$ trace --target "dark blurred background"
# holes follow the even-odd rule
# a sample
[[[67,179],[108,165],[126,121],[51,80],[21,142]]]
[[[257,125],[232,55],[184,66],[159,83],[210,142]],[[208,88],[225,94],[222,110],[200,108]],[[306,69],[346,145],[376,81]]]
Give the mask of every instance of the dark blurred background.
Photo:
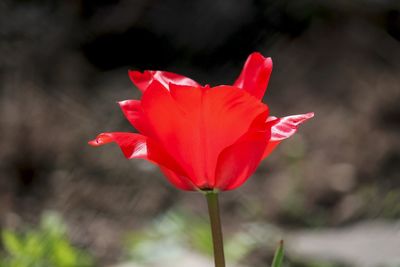
[[[205,203],[200,194],[179,191],[168,184],[157,168],[140,160],[126,161],[116,145],[94,149],[86,144],[100,132],[133,130],[120,111],[116,101],[141,97],[139,91],[130,83],[127,69],[161,69],[184,74],[203,84],[232,84],[248,55],[255,50],[273,58],[274,68],[265,100],[274,116],[282,116],[315,111],[316,117],[302,126],[296,136],[286,141],[260,166],[255,175],[240,189],[221,195],[226,240],[241,234],[247,237],[232,242],[240,266],[268,266],[275,242],[282,236],[287,239],[288,253],[285,266],[400,266],[400,3],[396,0],[309,1],[217,0],[168,1],[154,0],[71,0],[67,1],[35,0],[1,0],[0,8],[0,225],[3,230],[3,266],[38,266],[14,263],[16,256],[32,253],[23,249],[29,238],[49,211],[48,221],[65,226],[65,242],[91,258],[91,266],[118,266],[122,262],[128,262],[126,266],[140,266],[137,246],[131,239],[154,246],[163,241],[136,238],[155,226],[170,229],[162,223],[182,221],[190,225],[191,220],[207,221]],[[197,256],[196,240],[201,239],[195,234],[191,245],[179,245]],[[84,266],[78,261],[74,263],[53,266]],[[165,247],[170,249],[177,244],[173,242]]]

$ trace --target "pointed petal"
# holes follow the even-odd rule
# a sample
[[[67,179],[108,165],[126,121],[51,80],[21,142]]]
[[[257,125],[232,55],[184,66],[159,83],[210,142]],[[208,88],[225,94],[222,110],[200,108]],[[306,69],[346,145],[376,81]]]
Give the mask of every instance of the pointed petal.
[[[190,181],[177,163],[164,150],[151,140],[142,135],[132,133],[116,132],[111,133],[103,133],[98,135],[96,139],[89,142],[90,145],[95,146],[99,146],[113,142],[117,143],[122,151],[126,158],[130,159],[137,158],[146,159],[154,164],[159,166],[161,170],[166,176],[170,182],[179,188],[185,190],[195,190],[196,188]]]
[[[267,157],[279,144],[283,140],[293,135],[297,130],[300,124],[313,117],[315,113],[311,112],[309,113],[289,116],[281,118],[269,117],[267,123],[272,123],[271,132],[271,138],[267,147],[264,153],[263,158]]]
[[[197,82],[187,77],[177,74],[169,72],[163,71],[145,71],[142,73],[138,71],[129,71],[128,73],[131,80],[138,88],[140,90],[143,92],[149,87],[151,83],[155,80],[162,84],[165,88],[169,89],[169,84],[171,83],[180,85],[184,85],[196,87],[201,86]]]
[[[90,145],[95,146],[100,146],[111,142],[115,142],[119,145],[121,150],[127,159],[140,158],[147,159],[147,152],[146,137],[142,135],[138,134],[121,132],[114,132],[112,133],[102,133],[98,135],[96,139],[89,142]]]
[[[248,131],[250,125],[259,114],[266,112],[267,106],[263,104],[248,94],[234,87],[222,86],[209,89],[175,85],[171,84],[170,88],[171,92],[163,90],[158,90],[151,85],[144,94],[142,100],[142,106],[152,130],[150,137],[165,148],[169,155],[172,155],[198,188],[205,188],[215,184],[215,170],[218,156],[221,151],[235,142]]]
[[[291,136],[296,132],[300,124],[313,117],[315,113],[311,112],[304,114],[287,116],[279,119],[275,122],[271,129],[271,141],[280,141],[290,137]]]
[[[148,132],[149,128],[144,117],[143,111],[141,106],[141,102],[138,100],[124,100],[126,101],[122,101],[118,102],[119,105],[125,116],[132,125],[140,132],[144,134]]]
[[[153,81],[153,77],[150,72],[146,71],[142,73],[138,71],[133,71],[129,70],[128,73],[129,76],[134,85],[141,91],[144,92],[151,83]]]
[[[216,170],[216,188],[223,190],[232,190],[242,185],[254,172],[262,159],[263,154],[266,148],[269,137],[269,133],[263,132],[250,132],[245,135],[237,142],[223,151],[218,158],[218,164]]]
[[[240,75],[237,79],[234,84],[235,87],[238,87],[246,91],[254,96],[259,99],[262,99],[266,90],[272,70],[273,65],[271,58],[265,58],[259,53],[255,52],[250,55],[247,59]]]

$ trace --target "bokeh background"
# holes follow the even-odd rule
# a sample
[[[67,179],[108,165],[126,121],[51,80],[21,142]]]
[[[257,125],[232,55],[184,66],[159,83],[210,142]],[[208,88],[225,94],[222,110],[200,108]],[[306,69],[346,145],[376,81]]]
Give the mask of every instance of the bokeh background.
[[[1,239],[0,266],[15,267],[38,266],[64,267],[103,266],[212,266],[205,202],[201,194],[179,191],[168,184],[157,168],[141,160],[127,161],[115,145],[98,148],[89,147],[86,142],[103,131],[132,131],[131,127],[122,115],[116,101],[141,97],[127,76],[127,69],[160,69],[184,74],[203,84],[230,84],[235,80],[248,54],[256,50],[273,58],[274,68],[265,100],[274,116],[282,116],[315,111],[315,118],[301,126],[297,135],[283,143],[259,168],[250,180],[239,189],[221,194],[222,217],[230,266],[269,266],[275,244],[281,238],[285,238],[287,249],[285,266],[400,266],[400,3],[396,0],[309,1],[221,0],[164,1],[160,0],[73,0],[65,1],[43,0],[1,0],[0,5],[0,212]]]

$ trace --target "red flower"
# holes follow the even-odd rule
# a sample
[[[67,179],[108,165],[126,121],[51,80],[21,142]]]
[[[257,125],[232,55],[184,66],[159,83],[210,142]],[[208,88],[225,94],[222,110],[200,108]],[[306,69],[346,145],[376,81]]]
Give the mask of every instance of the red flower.
[[[159,71],[128,71],[132,82],[144,93],[141,100],[129,100],[118,102],[127,119],[140,133],[113,132],[100,134],[88,144],[97,146],[112,142],[119,145],[126,158],[140,158],[145,159],[159,166],[171,183],[182,190],[208,190],[212,189],[231,190],[243,184],[255,170],[261,161],[282,141],[295,133],[299,124],[312,117],[312,113],[281,118],[269,117],[269,109],[261,100],[267,87],[272,68],[272,60],[254,52],[249,56],[239,77],[232,86],[224,85],[214,87],[202,86],[191,79],[174,73]]]

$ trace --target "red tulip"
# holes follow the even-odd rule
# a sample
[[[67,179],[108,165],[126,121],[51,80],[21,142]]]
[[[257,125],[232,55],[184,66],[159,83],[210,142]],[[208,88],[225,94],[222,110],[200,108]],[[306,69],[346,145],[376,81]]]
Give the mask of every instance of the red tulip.
[[[115,141],[119,146],[127,159],[142,158],[158,165],[169,181],[177,187],[184,190],[232,190],[243,184],[255,170],[261,161],[283,140],[294,134],[301,123],[312,117],[313,113],[292,116],[281,118],[269,117],[269,107],[261,102],[272,70],[272,60],[254,52],[249,56],[239,77],[232,86],[224,85],[214,87],[202,86],[191,79],[174,73],[159,71],[128,71],[132,82],[144,93],[141,100],[127,100],[118,103],[128,120],[140,133],[115,132],[99,134],[95,140],[88,142],[94,147]]]

